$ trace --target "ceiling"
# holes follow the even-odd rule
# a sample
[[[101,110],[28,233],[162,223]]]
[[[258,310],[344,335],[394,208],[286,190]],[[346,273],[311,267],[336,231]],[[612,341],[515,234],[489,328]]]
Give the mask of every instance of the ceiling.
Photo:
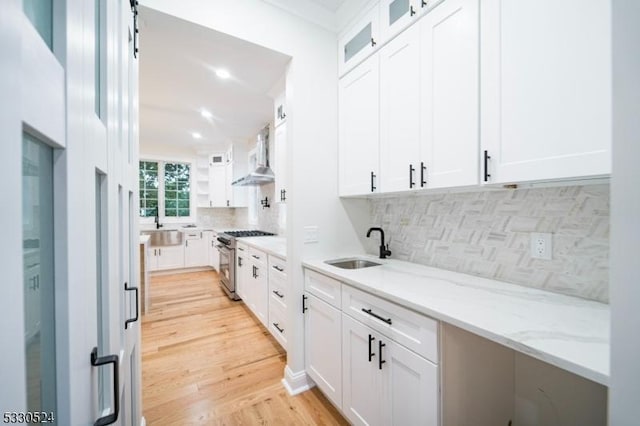
[[[331,11],[332,12],[336,12],[340,6],[344,3],[345,3],[345,0],[310,0],[318,4]]]
[[[140,143],[142,151],[182,148],[193,150],[223,150],[232,142],[241,141],[245,142],[255,136],[273,118],[273,99],[267,94],[283,76],[290,57],[271,50],[145,7],[140,7],[140,67],[139,71],[140,87]],[[216,76],[215,71],[221,68],[228,70],[232,77],[224,80]],[[212,118],[206,119],[200,115],[203,107],[212,114]],[[316,0],[332,7],[340,0]],[[201,133],[202,139],[193,139],[192,132]]]

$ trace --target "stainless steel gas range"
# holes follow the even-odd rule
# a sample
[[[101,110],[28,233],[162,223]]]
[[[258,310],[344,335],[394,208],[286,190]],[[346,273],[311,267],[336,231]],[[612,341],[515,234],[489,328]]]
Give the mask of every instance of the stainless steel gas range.
[[[216,246],[220,254],[220,279],[221,287],[232,300],[241,300],[236,292],[236,269],[237,265],[236,246],[236,238],[245,237],[272,236],[276,234],[257,230],[250,230],[246,231],[228,231],[218,234],[217,241],[220,243]]]

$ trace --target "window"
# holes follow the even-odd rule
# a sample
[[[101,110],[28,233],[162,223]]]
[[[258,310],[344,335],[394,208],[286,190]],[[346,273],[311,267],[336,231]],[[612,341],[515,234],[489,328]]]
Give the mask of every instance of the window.
[[[183,218],[191,216],[190,164],[171,162],[149,161],[139,161],[140,217],[148,217],[163,216],[167,218]]]
[[[157,212],[159,196],[158,191],[158,162],[140,161],[139,174],[140,207],[140,217],[152,217],[156,216]]]
[[[168,163],[164,163],[164,190],[165,194],[164,211],[166,217],[186,217],[190,216],[190,168],[188,164]]]

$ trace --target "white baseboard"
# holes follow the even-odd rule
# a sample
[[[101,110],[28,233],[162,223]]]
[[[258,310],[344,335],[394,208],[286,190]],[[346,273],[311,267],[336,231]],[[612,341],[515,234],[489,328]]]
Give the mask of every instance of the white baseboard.
[[[315,386],[315,384],[309,377],[304,370],[297,372],[293,372],[288,365],[285,368],[285,376],[282,380],[282,384],[287,390],[290,395],[296,395],[308,390]]]
[[[140,426],[146,426],[146,420],[144,416],[143,417],[142,415],[141,420]]]

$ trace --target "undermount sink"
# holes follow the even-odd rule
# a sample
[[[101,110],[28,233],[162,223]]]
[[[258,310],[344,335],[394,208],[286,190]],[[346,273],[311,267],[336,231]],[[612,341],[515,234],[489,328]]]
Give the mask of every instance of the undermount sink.
[[[183,242],[183,233],[178,230],[149,230],[145,231],[141,231],[141,234],[150,236],[150,240],[149,242],[150,246],[170,246],[181,245]]]
[[[342,259],[339,259],[324,261],[328,264],[339,268],[346,269],[360,269],[374,266],[378,266],[382,264],[368,260],[356,258],[346,258]]]

